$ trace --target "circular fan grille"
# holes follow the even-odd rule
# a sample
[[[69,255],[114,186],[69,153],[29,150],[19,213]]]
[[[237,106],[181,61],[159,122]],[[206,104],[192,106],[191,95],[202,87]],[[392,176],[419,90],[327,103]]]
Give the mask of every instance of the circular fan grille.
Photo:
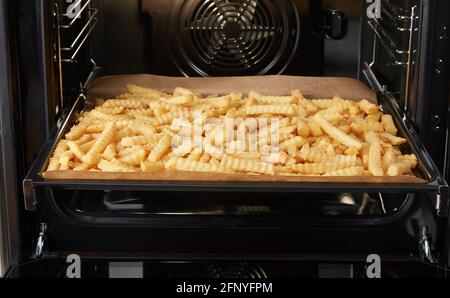
[[[178,2],[173,8],[169,28],[175,36],[171,39],[173,53],[179,68],[186,75],[199,75],[203,76],[218,75],[238,75],[279,73],[283,71],[292,58],[298,44],[300,24],[297,10],[291,0],[187,0]]]

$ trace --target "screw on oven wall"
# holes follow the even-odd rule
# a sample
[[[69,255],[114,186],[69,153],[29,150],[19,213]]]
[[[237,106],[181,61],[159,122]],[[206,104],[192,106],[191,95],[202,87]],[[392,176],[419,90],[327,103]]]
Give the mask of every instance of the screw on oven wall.
[[[444,60],[442,59],[438,59],[438,61],[437,61],[435,70],[436,74],[441,75],[446,69],[446,64]]]
[[[441,129],[440,124],[441,126],[441,119],[438,115],[434,115],[432,119],[432,130],[435,132],[440,130]]]

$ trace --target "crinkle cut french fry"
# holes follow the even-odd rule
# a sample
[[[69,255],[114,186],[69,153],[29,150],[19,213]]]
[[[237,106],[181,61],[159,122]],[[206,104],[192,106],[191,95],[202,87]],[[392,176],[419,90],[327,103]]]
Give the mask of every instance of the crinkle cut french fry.
[[[362,167],[353,167],[345,169],[344,169],[328,172],[323,175],[326,176],[335,176],[337,177],[342,176],[340,177],[349,176],[347,177],[354,176],[362,176],[364,172],[364,168]]]
[[[226,156],[222,161],[221,165],[222,167],[236,171],[243,172],[259,173],[261,174],[274,175],[275,171],[273,165],[271,164],[250,160],[235,158],[228,156]]]
[[[364,99],[358,103],[360,109],[366,113],[367,114],[373,114],[378,112],[379,110],[378,106],[372,103],[371,103]]]
[[[103,159],[110,161],[115,158],[116,154],[117,154],[116,145],[117,144],[112,143],[107,146],[102,155]]]
[[[185,88],[179,87],[178,87],[174,89],[173,96],[177,97],[180,96],[188,96],[193,98],[200,97],[202,96],[198,93]]]
[[[385,152],[382,158],[382,165],[384,172],[385,170],[386,172],[390,165],[395,164],[397,161],[397,159],[394,151],[391,146],[389,148],[385,150]]]
[[[153,143],[159,140],[160,138],[156,135],[153,137],[142,136],[138,136],[126,137],[122,138],[120,144],[125,147],[129,147],[137,145],[144,145],[149,143]]]
[[[293,96],[270,96],[262,95],[254,91],[251,91],[249,95],[250,98],[255,98],[258,103],[265,104],[291,104],[296,103],[297,99]]]
[[[169,134],[165,134],[161,139],[155,148],[153,149],[148,158],[148,161],[157,161],[161,160],[164,155],[166,155],[170,148],[172,144],[172,138]]]
[[[68,141],[67,143],[72,153],[80,160],[82,160],[85,154],[85,153],[76,142],[72,141]]]
[[[319,113],[314,116],[314,120],[319,124],[323,131],[324,131],[331,137],[344,145],[348,146],[349,147],[362,148],[362,146],[361,142],[346,134],[330,123],[324,119],[322,117]]]
[[[69,133],[68,132],[65,136],[66,140],[74,141],[80,138],[85,134],[86,130],[89,125],[88,123],[80,123],[72,128]]]
[[[298,119],[297,122],[297,134],[302,137],[305,138],[309,137],[311,134],[311,129],[309,125],[303,120],[302,119]]]
[[[58,170],[60,165],[59,160],[60,156],[69,149],[68,145],[66,140],[61,140],[58,144],[56,148],[52,158],[50,159],[47,171],[53,171]]]
[[[380,134],[380,137],[383,141],[391,143],[393,145],[399,145],[407,143],[407,140],[403,138],[392,135],[388,133],[384,133]]]
[[[358,158],[355,153],[355,155],[329,155],[324,153],[319,150],[313,149],[311,149],[309,145],[305,145],[300,151],[300,157],[304,160],[311,162],[318,163],[326,161],[327,162],[332,162],[350,164],[354,165],[358,162]]]
[[[294,172],[305,174],[325,174],[325,173],[343,169],[348,168],[354,166],[354,162],[335,162],[331,161],[331,162],[326,161],[324,162],[319,163],[301,164],[295,164],[290,167]]]
[[[310,128],[311,134],[311,135],[315,137],[319,137],[323,135],[323,132],[320,126],[317,122],[313,121],[310,121],[307,123]]]
[[[326,100],[321,99],[311,100],[311,103],[320,109],[324,110],[332,108],[338,111],[341,111],[349,109],[353,106],[353,102],[349,100],[339,99],[341,98],[337,98],[330,100],[326,99]]]
[[[185,105],[190,104],[194,102],[194,96],[189,94],[184,94],[186,95],[181,95],[170,98],[165,100],[165,102],[176,105]]]
[[[59,158],[60,170],[69,170],[70,168],[70,161],[74,158],[74,154],[70,151],[65,151]]]
[[[366,122],[367,121],[379,122],[381,119],[383,115],[384,114],[380,111],[377,112],[372,114],[367,115],[365,118]]]
[[[405,156],[398,162],[392,165],[390,165],[387,171],[387,175],[390,176],[399,176],[404,174],[410,171],[416,167],[417,165],[417,158],[413,155],[409,155],[411,156]]]
[[[297,137],[290,138],[280,144],[280,148],[283,150],[287,150],[289,147],[293,147],[298,148],[306,144],[307,140],[301,137],[297,136]]]
[[[396,136],[398,132],[398,130],[395,125],[393,119],[391,115],[383,115],[381,119],[384,126],[384,130],[388,133],[394,136]]]
[[[111,142],[114,136],[115,128],[115,123],[113,122],[109,122],[105,129],[97,139],[89,151],[83,156],[82,160],[85,164],[90,165],[92,165],[99,161],[100,155],[106,148]]]
[[[282,115],[290,116],[295,115],[296,112],[292,105],[288,104],[280,104],[276,105],[253,105],[246,108],[247,115],[252,116],[265,114]]]
[[[100,160],[97,166],[99,169],[105,172],[135,172],[134,168],[127,166],[121,162],[117,160],[110,161],[102,159],[103,160]]]
[[[121,157],[120,161],[130,166],[136,166],[141,164],[142,161],[143,163],[146,153],[147,152],[143,149],[137,149],[125,156]]]
[[[216,172],[217,170],[217,166],[215,165],[199,161],[180,158],[176,158],[172,160],[171,160],[166,163],[166,168],[173,169],[180,171],[195,172]]]
[[[351,123],[350,128],[355,132],[361,134],[368,132],[382,132],[384,131],[384,127],[382,123],[378,122],[364,120],[357,123]]]
[[[375,142],[370,145],[369,151],[368,168],[370,172],[373,176],[383,176],[384,172],[382,166],[382,155],[381,146],[379,142]]]
[[[142,161],[140,167],[141,165],[141,170],[144,172],[154,172],[163,171],[165,168],[164,162],[160,161],[156,162],[146,161]]]

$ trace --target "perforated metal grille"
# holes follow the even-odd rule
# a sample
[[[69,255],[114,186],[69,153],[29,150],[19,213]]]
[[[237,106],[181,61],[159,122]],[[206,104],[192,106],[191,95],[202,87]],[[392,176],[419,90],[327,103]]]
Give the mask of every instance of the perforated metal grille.
[[[207,76],[212,75],[230,75],[279,73],[284,69],[291,59],[298,43],[300,27],[298,13],[293,3],[289,0],[188,0],[178,1],[173,10],[171,24],[175,24],[172,28],[175,35],[172,39],[172,48],[177,64],[183,73]]]

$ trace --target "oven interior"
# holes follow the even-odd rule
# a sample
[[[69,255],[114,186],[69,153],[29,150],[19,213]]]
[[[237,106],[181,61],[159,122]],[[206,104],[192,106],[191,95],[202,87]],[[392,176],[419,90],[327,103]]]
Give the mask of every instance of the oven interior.
[[[314,1],[300,0],[290,1],[220,0],[189,0],[185,1],[143,0],[86,0],[60,1],[43,1],[44,8],[52,12],[48,20],[48,40],[52,46],[49,50],[54,65],[54,101],[49,100],[49,128],[56,127],[64,112],[72,106],[80,93],[85,92],[93,78],[105,75],[147,73],[175,76],[219,76],[281,74],[311,76],[341,76],[358,78],[373,85],[373,79],[369,81],[368,72],[375,74],[375,85],[391,92],[405,111],[414,117],[416,111],[412,84],[419,61],[416,48],[420,37],[420,16],[424,0],[410,1],[382,0],[381,18],[368,18],[369,6],[363,1],[348,1],[332,0]],[[153,216],[198,215],[298,217],[304,218],[325,217],[368,217],[393,215],[414,196],[404,194],[355,193],[323,194],[243,193],[238,195],[227,193],[149,192],[105,190],[76,190],[56,188],[49,192],[59,208],[89,218],[122,218]]]

